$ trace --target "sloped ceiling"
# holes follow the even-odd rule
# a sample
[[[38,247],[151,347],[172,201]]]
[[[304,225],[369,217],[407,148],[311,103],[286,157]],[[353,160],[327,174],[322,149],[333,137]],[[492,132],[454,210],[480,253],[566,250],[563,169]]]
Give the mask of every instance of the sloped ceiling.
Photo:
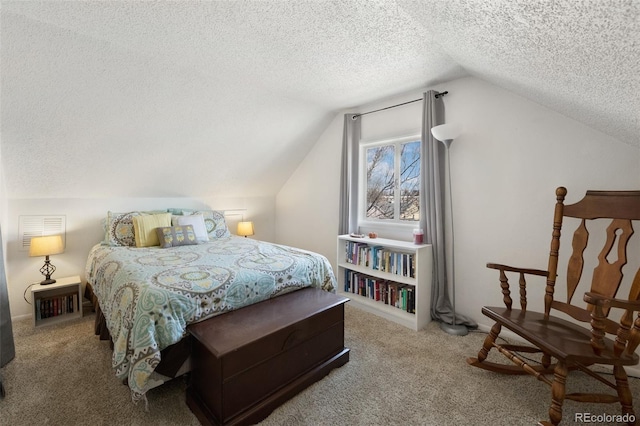
[[[640,59],[640,4],[634,1],[498,1],[371,1],[367,0],[168,2],[1,2],[1,159],[9,198],[133,196],[142,197],[219,195],[246,196],[275,194],[338,110],[471,74],[513,91],[640,148],[640,84],[638,74]]]

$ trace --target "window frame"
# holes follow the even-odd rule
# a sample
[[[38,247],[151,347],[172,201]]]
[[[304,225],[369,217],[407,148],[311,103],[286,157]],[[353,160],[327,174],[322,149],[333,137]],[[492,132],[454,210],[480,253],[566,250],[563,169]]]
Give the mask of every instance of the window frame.
[[[367,218],[365,208],[367,201],[367,180],[366,176],[367,172],[367,149],[378,146],[389,145],[394,145],[394,171],[395,181],[394,198],[399,201],[399,184],[401,164],[400,152],[399,147],[403,144],[413,142],[419,142],[422,148],[422,143],[421,133],[412,133],[408,135],[389,137],[383,139],[365,140],[361,139],[359,144],[358,161],[358,227],[367,229],[374,228],[394,229],[401,230],[414,229],[419,224],[419,220],[383,219],[377,219]],[[394,216],[399,217],[400,202],[394,203]],[[423,174],[422,167],[420,167],[420,176]]]

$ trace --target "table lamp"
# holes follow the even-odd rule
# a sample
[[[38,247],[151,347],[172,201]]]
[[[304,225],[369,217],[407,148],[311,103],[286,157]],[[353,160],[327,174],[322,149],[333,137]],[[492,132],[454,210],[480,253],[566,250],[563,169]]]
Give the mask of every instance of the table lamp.
[[[33,237],[31,240],[29,252],[29,256],[33,257],[40,256],[45,256],[45,262],[39,271],[45,276],[45,280],[40,282],[41,285],[55,284],[56,280],[51,278],[51,276],[56,269],[54,265],[50,263],[49,256],[52,255],[62,253],[64,250],[62,239],[60,235],[53,235],[51,236]]]
[[[238,223],[237,230],[237,235],[240,236],[244,236],[245,238],[248,236],[254,235],[254,231],[253,222],[249,221],[242,221]]]

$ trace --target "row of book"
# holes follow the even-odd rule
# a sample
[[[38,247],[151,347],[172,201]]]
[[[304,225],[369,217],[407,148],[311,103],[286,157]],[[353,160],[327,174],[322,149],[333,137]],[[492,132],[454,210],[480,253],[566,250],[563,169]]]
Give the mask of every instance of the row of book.
[[[415,314],[415,286],[386,280],[370,276],[346,269],[345,270],[344,291],[366,297],[373,300],[398,308],[410,313]]]
[[[79,312],[78,296],[77,292],[72,294],[65,295],[43,298],[39,298],[35,300],[36,306],[36,319],[39,320],[56,316]]]
[[[407,253],[390,250],[381,246],[372,246],[366,243],[349,241],[346,241],[345,248],[346,262],[352,264],[371,268],[377,270],[407,277],[415,277],[415,255],[412,253]]]

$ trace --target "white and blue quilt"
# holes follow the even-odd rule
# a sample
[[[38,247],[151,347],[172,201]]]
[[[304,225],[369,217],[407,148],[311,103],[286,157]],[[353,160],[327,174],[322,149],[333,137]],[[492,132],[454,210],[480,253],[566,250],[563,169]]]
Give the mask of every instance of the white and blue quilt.
[[[330,264],[326,257],[313,252],[251,239],[232,236],[215,240],[202,244],[167,248],[153,247],[143,248],[110,246],[98,244],[91,249],[86,264],[86,280],[91,283],[103,313],[114,344],[112,363],[118,378],[127,380],[134,401],[143,399],[147,390],[154,387],[149,379],[161,358],[160,351],[186,337],[186,325],[302,288],[312,286],[335,292],[336,281]]]

